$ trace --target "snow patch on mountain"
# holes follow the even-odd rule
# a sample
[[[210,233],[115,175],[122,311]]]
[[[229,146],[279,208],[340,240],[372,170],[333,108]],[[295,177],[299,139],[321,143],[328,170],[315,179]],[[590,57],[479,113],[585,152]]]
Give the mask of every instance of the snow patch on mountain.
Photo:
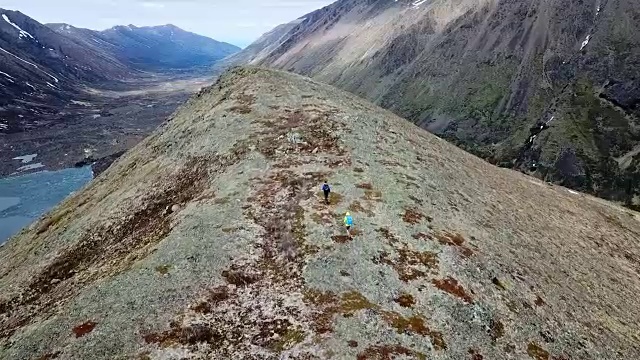
[[[0,71],[0,75],[3,75],[8,78],[9,81],[13,83],[15,79],[15,78],[8,74],[4,72]]]
[[[37,156],[37,154],[31,154],[27,155],[24,155],[13,158],[13,160],[18,160],[22,162],[24,164],[28,164],[34,161],[34,160]]]
[[[21,172],[39,169],[45,167],[45,165],[41,163],[37,163],[35,164],[31,164],[19,167],[20,168],[16,169],[17,172]]]
[[[20,28],[20,27],[11,21],[6,14],[2,14],[2,18],[8,23],[19,31],[19,38],[28,37],[32,39],[35,40],[35,38],[29,33]]]
[[[412,5],[413,5],[414,8],[419,8],[420,5],[426,2],[426,0],[416,0],[418,1],[414,1]]]
[[[590,40],[591,36],[590,34],[588,35],[587,35],[586,39],[582,42],[580,50],[583,50],[588,44]]]
[[[0,51],[4,52],[23,62],[32,66],[49,76],[54,79],[54,80],[57,84],[59,81],[56,77],[40,69],[37,65],[33,63],[23,59],[16,55],[0,47]]]

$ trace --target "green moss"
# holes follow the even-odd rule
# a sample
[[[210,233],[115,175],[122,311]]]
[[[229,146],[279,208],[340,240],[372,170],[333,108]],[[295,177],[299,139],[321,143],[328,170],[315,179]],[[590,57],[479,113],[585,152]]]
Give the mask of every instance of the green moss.
[[[156,271],[162,275],[167,275],[172,268],[173,270],[173,265],[158,265],[160,266],[156,266]]]
[[[304,220],[305,214],[304,210],[301,206],[297,206],[294,218],[294,222],[292,227],[292,231],[296,240],[299,245],[304,245],[306,241],[306,229],[304,224]]]
[[[160,265],[155,268],[156,271],[162,275],[167,275],[170,271],[172,268],[172,266],[170,265]]]
[[[530,342],[527,347],[527,353],[532,359],[537,360],[547,360],[551,357],[550,356],[549,352],[536,343],[534,342]]]
[[[277,341],[270,345],[273,351],[280,352],[290,349],[296,345],[296,344],[300,343],[305,340],[306,336],[305,332],[299,329],[288,329],[286,333],[280,337]]]

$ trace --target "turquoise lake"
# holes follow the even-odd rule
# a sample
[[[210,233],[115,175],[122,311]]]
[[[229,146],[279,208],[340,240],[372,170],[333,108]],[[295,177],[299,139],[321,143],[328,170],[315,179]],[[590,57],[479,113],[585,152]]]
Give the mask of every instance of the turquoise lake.
[[[90,167],[65,169],[57,171],[47,171],[0,179],[0,244],[4,243],[11,236],[30,224],[59,203],[72,193],[80,189],[92,179],[92,171]]]

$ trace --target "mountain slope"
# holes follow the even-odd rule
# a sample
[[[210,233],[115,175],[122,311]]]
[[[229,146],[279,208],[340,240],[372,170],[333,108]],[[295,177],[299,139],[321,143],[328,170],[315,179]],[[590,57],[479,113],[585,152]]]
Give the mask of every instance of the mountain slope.
[[[377,359],[403,356],[417,359],[436,358],[631,359],[640,356],[636,325],[639,321],[640,216],[606,202],[543,183],[516,172],[495,167],[354,96],[299,76],[271,70],[235,69],[185,104],[164,126],[115,163],[98,178],[0,249],[0,356],[4,359],[45,358],[70,359],[148,358],[288,359],[342,358]],[[355,217],[354,239],[346,237],[340,218],[349,209]],[[334,186],[330,205],[322,204],[319,185],[326,179]]]
[[[640,7],[637,3],[619,0],[575,2],[560,0],[547,1],[465,0],[389,1],[341,0],[308,16],[306,20],[279,38],[276,49],[270,48],[245,62],[279,68],[314,77],[365,97],[495,163],[528,171],[535,165],[536,176],[615,200],[640,204],[640,174],[636,170],[640,162],[640,96],[638,80],[640,76]],[[528,146],[529,130],[539,121],[546,122],[553,118],[550,129],[539,134]]]
[[[111,56],[94,51],[56,33],[32,19],[18,12],[0,9],[0,133],[12,133],[25,131],[37,126],[41,126],[47,122],[46,118],[60,113],[61,107],[72,99],[78,101],[86,99],[79,89],[85,83],[101,83],[126,79],[134,76],[135,72]]]
[[[287,35],[294,28],[307,19],[297,19],[289,23],[283,24],[264,34],[261,37],[244,49],[226,58],[217,65],[218,68],[228,66],[234,64],[240,64],[252,61],[254,62],[259,60],[266,56],[268,56],[270,52],[282,44],[282,42],[288,39]]]

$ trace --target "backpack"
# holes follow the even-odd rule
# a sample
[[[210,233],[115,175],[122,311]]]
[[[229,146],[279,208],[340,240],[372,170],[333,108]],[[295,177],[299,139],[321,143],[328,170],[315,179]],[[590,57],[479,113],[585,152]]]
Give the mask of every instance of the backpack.
[[[323,191],[330,191],[330,188],[328,184],[324,184],[322,188]]]

